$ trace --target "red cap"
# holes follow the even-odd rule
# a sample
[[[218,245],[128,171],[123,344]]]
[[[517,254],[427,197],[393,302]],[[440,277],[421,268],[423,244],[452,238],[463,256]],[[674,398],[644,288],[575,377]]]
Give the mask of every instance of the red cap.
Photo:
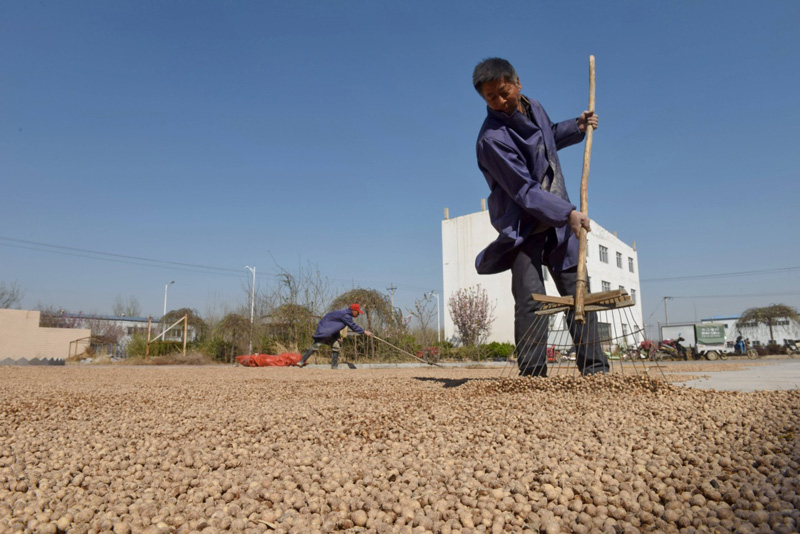
[[[359,313],[360,314],[364,314],[359,304],[351,304],[350,307],[350,309]]]

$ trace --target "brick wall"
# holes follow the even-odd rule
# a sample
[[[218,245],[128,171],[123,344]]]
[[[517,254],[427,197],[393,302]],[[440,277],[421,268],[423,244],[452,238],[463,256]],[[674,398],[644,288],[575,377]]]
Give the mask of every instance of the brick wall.
[[[69,353],[71,341],[83,339],[77,343],[77,352],[81,353],[87,348],[89,340],[84,338],[88,338],[92,332],[88,329],[45,328],[39,326],[40,316],[40,311],[0,309],[0,364],[11,364],[16,363],[25,364],[30,363],[34,360],[49,360],[45,363],[63,364]],[[73,355],[75,352],[75,346],[73,342]]]

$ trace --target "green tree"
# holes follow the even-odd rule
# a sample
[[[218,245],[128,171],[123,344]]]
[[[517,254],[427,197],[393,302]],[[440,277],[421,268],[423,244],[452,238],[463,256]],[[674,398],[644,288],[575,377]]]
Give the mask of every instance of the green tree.
[[[391,304],[391,300],[389,296],[372,289],[357,288],[339,295],[332,303],[332,308],[337,309],[347,307],[354,303],[359,303],[366,316],[367,330],[374,331],[388,330],[393,331],[402,327],[402,315],[392,308]]]
[[[179,320],[185,315],[187,316],[187,322],[188,326],[194,329],[197,341],[204,339],[207,333],[207,326],[204,320],[202,319],[197,311],[189,308],[182,308],[180,309],[170,311],[161,318],[160,325],[164,328],[171,326]]]
[[[741,328],[746,326],[750,323],[761,324],[768,326],[770,334],[770,343],[775,343],[773,329],[779,319],[789,319],[800,323],[800,313],[793,307],[782,304],[771,304],[770,306],[749,308],[743,313],[737,321],[737,328]]]
[[[234,356],[246,354],[249,344],[251,324],[249,317],[234,313],[230,313],[216,324],[213,333],[213,337],[222,342],[214,344],[214,349],[216,353],[212,355],[214,358],[229,362],[233,362]]]

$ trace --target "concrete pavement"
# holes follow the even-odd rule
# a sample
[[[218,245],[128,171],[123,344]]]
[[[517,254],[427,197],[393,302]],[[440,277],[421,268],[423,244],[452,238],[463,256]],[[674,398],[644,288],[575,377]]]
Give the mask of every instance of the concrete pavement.
[[[705,371],[685,374],[704,375],[697,379],[684,382],[679,384],[699,389],[712,389],[720,391],[738,391],[743,392],[789,390],[800,389],[800,359],[760,359],[751,361],[762,365],[746,367],[748,360],[742,360],[743,367],[739,370],[721,371]]]

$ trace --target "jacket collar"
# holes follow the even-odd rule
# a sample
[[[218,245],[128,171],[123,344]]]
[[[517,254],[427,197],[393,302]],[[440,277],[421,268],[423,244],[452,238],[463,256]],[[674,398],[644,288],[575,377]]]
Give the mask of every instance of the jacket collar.
[[[516,110],[510,116],[503,112],[494,110],[487,106],[487,116],[509,128],[524,137],[527,137],[541,130],[535,123],[528,118],[526,114]],[[525,104],[530,105],[528,99],[523,96]]]

